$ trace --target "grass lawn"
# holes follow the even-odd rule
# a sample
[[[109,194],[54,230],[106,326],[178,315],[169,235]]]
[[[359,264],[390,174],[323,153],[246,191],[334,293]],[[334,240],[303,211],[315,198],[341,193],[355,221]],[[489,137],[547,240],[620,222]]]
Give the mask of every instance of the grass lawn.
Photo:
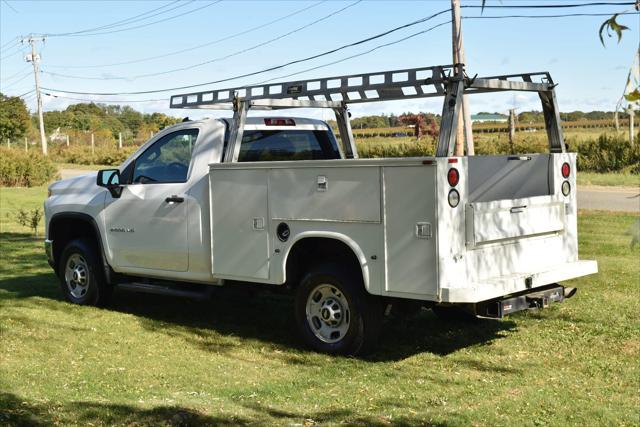
[[[640,414],[640,247],[631,248],[627,231],[638,217],[606,212],[580,212],[580,258],[599,260],[600,274],[571,282],[580,289],[574,298],[547,310],[515,315],[501,321],[485,321],[469,325],[440,322],[428,310],[411,320],[388,322],[380,341],[380,350],[368,359],[330,357],[300,349],[292,330],[288,298],[268,294],[247,297],[238,292],[220,290],[211,301],[199,302],[165,297],[118,293],[109,309],[73,306],[62,301],[56,280],[45,261],[41,241],[4,216],[20,207],[41,206],[45,189],[0,189],[2,210],[0,248],[0,425],[178,425],[199,424],[310,425],[317,424],[482,426],[547,425],[638,425]]]
[[[622,173],[599,173],[581,172],[579,171],[577,175],[577,181],[579,185],[588,185],[611,186],[640,187],[640,174]]]

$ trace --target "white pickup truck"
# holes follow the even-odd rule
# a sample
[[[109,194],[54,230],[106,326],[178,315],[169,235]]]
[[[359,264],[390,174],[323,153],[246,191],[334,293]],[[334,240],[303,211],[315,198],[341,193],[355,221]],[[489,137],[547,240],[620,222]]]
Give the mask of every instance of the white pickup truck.
[[[410,302],[433,309],[439,316],[468,315],[499,318],[520,310],[543,307],[573,295],[575,290],[556,283],[597,272],[597,262],[578,260],[575,154],[565,152],[552,82],[547,73],[469,79],[459,65],[432,67],[177,95],[171,98],[172,108],[234,108],[234,118],[187,121],[161,131],[118,168],[54,183],[45,202],[47,255],[67,299],[76,304],[104,305],[115,286],[131,290],[187,296],[211,285],[238,285],[246,282],[280,286],[295,293],[295,317],[302,339],[314,349],[334,354],[358,354],[372,349],[384,313],[393,306],[407,308]],[[550,142],[550,154],[487,156],[453,156],[456,124],[462,93],[525,90],[540,93]],[[358,160],[349,122],[348,103],[444,95],[444,105],[436,157]],[[325,122],[295,117],[247,117],[247,109],[330,108],[336,113],[342,145]],[[533,83],[541,75],[546,81]]]

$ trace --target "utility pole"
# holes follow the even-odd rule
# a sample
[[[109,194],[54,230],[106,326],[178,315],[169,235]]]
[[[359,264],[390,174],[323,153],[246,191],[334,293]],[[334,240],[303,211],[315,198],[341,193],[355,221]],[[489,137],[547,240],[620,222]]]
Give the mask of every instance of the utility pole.
[[[464,155],[465,147],[467,155],[474,155],[474,144],[472,130],[472,125],[470,115],[470,109],[468,101],[468,97],[463,95],[461,113],[458,118],[455,152],[456,157]],[[462,35],[460,8],[460,0],[451,0],[452,26],[452,38],[453,64],[465,63],[465,56]]]
[[[509,112],[508,124],[509,132],[509,142],[510,146],[511,154],[515,154],[514,146],[515,138],[515,133],[516,127],[517,117],[515,113],[515,109],[510,109]]]
[[[39,126],[42,150],[43,154],[47,156],[47,143],[44,129],[44,125],[42,107],[42,99],[40,90],[39,73],[39,65],[41,58],[36,49],[36,43],[40,41],[44,42],[44,37],[36,37],[32,35],[29,38],[20,40],[22,43],[26,42],[31,45],[31,53],[25,57],[25,60],[32,63],[34,72],[35,82],[35,89],[37,100],[37,106],[39,122]]]
[[[121,149],[122,149],[122,134],[123,133],[119,132],[118,144],[118,148]]]

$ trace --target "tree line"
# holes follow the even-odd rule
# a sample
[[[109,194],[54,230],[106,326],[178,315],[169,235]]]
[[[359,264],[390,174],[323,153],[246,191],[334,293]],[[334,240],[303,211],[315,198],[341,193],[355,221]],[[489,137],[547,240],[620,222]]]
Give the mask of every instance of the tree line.
[[[178,123],[181,119],[161,113],[144,114],[129,106],[88,103],[79,103],[68,106],[65,110],[44,112],[45,132],[49,138],[58,130],[63,133],[76,135],[94,133],[105,139],[118,139],[120,134],[127,143],[139,143],[145,141],[149,136],[168,126]],[[26,137],[37,141],[37,115],[29,113],[25,103],[21,98],[6,96],[0,93],[0,137],[4,143],[7,139],[16,140]],[[353,129],[413,127],[417,137],[423,134],[431,136],[436,132],[440,121],[440,115],[422,112],[416,113],[407,112],[399,115],[391,114],[370,115],[351,119],[351,125]],[[583,111],[560,113],[561,120],[569,122],[588,120],[614,120],[614,112],[600,111],[584,112]],[[518,114],[518,123],[544,123],[543,113],[538,111],[523,111]],[[335,126],[334,121],[328,121],[331,125]],[[635,113],[640,115],[640,111]]]

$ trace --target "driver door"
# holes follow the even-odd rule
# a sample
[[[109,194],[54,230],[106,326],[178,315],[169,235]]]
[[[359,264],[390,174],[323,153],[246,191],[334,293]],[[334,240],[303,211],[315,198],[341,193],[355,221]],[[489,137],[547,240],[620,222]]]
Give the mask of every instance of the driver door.
[[[188,180],[192,154],[198,134],[198,129],[184,129],[163,136],[148,148],[122,172],[124,185],[120,198],[112,198],[108,194],[105,211],[106,236],[115,266],[127,269],[145,269],[182,272],[188,270],[188,227],[187,216],[189,200],[185,194],[190,186]]]

